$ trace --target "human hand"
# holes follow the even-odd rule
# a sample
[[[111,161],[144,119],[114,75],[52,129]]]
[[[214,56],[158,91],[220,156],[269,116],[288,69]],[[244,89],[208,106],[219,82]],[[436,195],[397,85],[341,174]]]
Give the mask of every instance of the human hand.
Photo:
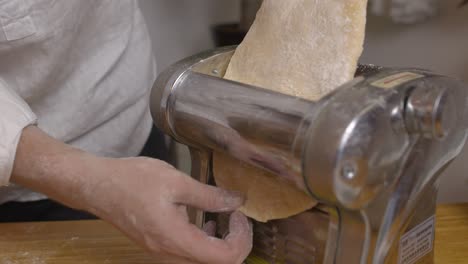
[[[77,209],[89,211],[114,225],[129,237],[165,263],[194,263],[239,264],[246,258],[252,246],[252,228],[244,215],[238,212],[232,213],[230,221],[230,233],[222,240],[209,235],[213,231],[213,225],[210,232],[206,232],[189,223],[186,207],[191,206],[210,212],[232,212],[242,205],[244,199],[236,194],[200,183],[178,171],[166,163],[157,160],[145,158],[111,159],[98,157],[74,148],[52,138],[37,127],[31,126],[23,131],[17,150],[11,181],[47,195],[51,198]]]
[[[210,212],[227,212],[234,211],[243,204],[243,198],[237,194],[226,191],[215,187],[202,184],[178,171],[166,163],[156,160],[145,158],[132,158],[128,159],[101,159],[100,174],[108,177],[89,190],[87,196],[91,196],[93,206],[88,210],[111,223],[136,242],[159,258],[163,258],[169,263],[198,263],[235,264],[242,263],[249,253],[252,246],[252,229],[246,217],[240,212],[232,213],[230,220],[230,232],[223,240],[210,236],[210,232],[206,232],[189,223],[186,207],[191,206]]]

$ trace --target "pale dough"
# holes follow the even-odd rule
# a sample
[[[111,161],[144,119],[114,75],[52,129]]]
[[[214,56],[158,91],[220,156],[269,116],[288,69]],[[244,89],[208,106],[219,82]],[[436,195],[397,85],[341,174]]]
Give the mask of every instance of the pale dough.
[[[241,211],[248,216],[258,221],[263,222],[273,219],[279,219],[288,217],[313,207],[316,203],[304,192],[272,175],[266,171],[252,166],[236,159],[227,154],[219,153],[213,154],[213,168],[217,186],[231,190],[240,191],[245,195],[247,199]]]
[[[362,52],[365,30],[367,0],[265,0],[255,21],[242,44],[236,49],[226,73],[225,78],[244,83],[311,100],[316,100],[354,77],[358,60]],[[303,192],[290,185],[278,181],[276,177],[265,171],[246,164],[223,154],[215,153],[213,162],[214,174],[217,185],[223,188],[241,191],[247,196],[247,202],[241,210],[248,216],[263,222],[273,219],[286,218],[311,208],[317,203]]]
[[[358,60],[362,52],[365,32],[367,0],[265,0],[254,23],[243,42],[236,50],[225,75],[225,78],[308,99],[315,100],[353,78],[357,65]]]

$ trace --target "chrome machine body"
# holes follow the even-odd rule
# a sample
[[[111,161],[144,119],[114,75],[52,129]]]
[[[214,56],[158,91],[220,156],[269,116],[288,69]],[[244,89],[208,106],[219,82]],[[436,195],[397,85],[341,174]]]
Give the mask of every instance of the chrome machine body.
[[[156,82],[151,95],[151,111],[157,126],[176,140],[190,147],[192,159],[192,176],[203,183],[214,184],[211,173],[211,155],[213,151],[223,151],[243,161],[272,172],[278,177],[286,178],[320,202],[316,208],[293,217],[254,225],[254,247],[250,261],[261,260],[265,263],[312,264],[396,263],[402,264],[433,263],[434,220],[439,175],[460,152],[467,137],[467,100],[466,87],[459,81],[423,70],[411,69],[389,69],[370,66],[359,66],[355,79],[317,101],[310,101],[231,81],[222,78],[233,53],[233,46],[200,54],[177,63],[160,75]],[[195,211],[190,215],[200,227],[210,215]]]

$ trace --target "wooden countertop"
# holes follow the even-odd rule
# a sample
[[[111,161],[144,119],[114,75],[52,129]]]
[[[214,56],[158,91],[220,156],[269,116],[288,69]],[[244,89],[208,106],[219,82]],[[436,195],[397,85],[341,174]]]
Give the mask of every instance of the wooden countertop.
[[[132,264],[165,263],[164,259],[158,259],[152,258],[111,226],[101,221],[81,221],[77,222],[57,222],[35,223],[0,224],[0,264],[68,264],[83,263]],[[437,213],[435,252],[436,264],[446,263],[455,264],[468,263],[468,203],[459,205],[445,205],[439,206]]]

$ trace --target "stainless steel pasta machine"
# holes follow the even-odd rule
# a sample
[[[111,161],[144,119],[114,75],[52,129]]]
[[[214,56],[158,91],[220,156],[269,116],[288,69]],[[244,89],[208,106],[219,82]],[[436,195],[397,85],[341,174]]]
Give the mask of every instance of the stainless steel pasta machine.
[[[166,133],[190,148],[192,160],[192,176],[201,182],[213,184],[211,159],[213,151],[222,151],[242,161],[272,172],[278,177],[287,179],[319,201],[319,206],[290,218],[254,224],[254,247],[247,263],[331,264],[380,263],[412,264],[417,263],[433,263],[435,212],[439,175],[461,151],[467,137],[467,87],[460,81],[424,70],[383,68],[374,66],[359,66],[355,79],[317,101],[310,101],[231,81],[222,79],[235,47],[225,47],[193,56],[173,65],[159,76],[152,90],[150,106],[155,124]],[[223,216],[192,211],[192,220],[200,227],[208,218],[215,218],[222,226]]]

